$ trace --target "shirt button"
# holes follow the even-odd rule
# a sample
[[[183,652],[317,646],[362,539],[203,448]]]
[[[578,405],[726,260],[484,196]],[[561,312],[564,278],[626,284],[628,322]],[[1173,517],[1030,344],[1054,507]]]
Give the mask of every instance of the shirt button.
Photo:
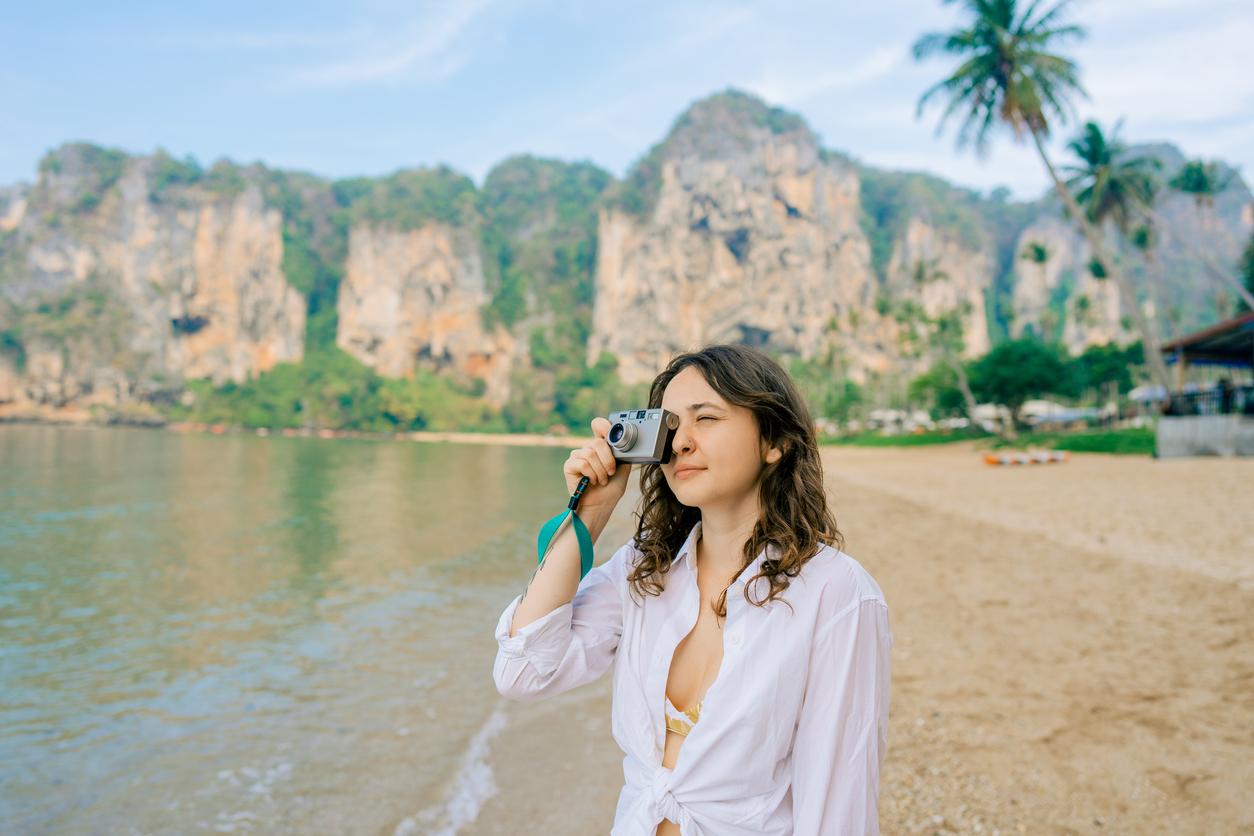
[[[738,647],[741,642],[741,638],[739,634],[729,636],[729,641],[730,645],[734,647]]]

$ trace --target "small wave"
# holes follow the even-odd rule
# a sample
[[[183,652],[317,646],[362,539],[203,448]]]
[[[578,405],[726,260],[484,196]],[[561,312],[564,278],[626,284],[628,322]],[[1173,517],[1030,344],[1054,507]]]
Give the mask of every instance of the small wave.
[[[474,822],[486,801],[498,791],[488,759],[489,743],[507,725],[504,704],[498,703],[491,714],[471,740],[463,754],[454,778],[442,802],[401,821],[394,831],[394,836],[456,836],[460,829]]]

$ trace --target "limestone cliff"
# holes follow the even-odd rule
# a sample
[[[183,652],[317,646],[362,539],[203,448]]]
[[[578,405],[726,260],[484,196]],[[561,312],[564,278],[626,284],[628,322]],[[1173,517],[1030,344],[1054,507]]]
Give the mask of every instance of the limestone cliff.
[[[696,104],[679,121],[668,139],[638,167],[653,166],[657,182],[644,184],[648,191],[642,208],[623,199],[600,212],[593,326],[586,353],[590,364],[605,350],[617,356],[620,376],[629,383],[647,380],[674,354],[714,340],[743,342],[810,358],[832,346],[845,351],[853,378],[886,368],[890,361],[886,326],[871,306],[876,284],[867,241],[859,225],[859,182],[852,165],[822,153],[812,132],[802,123],[739,94],[723,94]]]
[[[610,369],[627,385],[648,382],[673,354],[712,341],[743,342],[804,359],[823,359],[808,374],[862,383],[886,377],[886,392],[933,363],[935,348],[910,340],[918,322],[960,310],[964,356],[979,357],[999,338],[1033,332],[1061,340],[1073,354],[1091,344],[1135,340],[1114,283],[1092,276],[1089,252],[1049,198],[1025,204],[965,190],[926,174],[881,171],[824,149],[802,118],[730,90],[695,103],[620,182],[591,164],[515,156],[495,167],[481,186],[449,168],[402,170],[386,177],[327,181],[312,175],[217,163],[209,172],[159,153],[143,158],[84,144],[65,145],[46,156],[35,184],[0,188],[0,401],[57,405],[176,399],[189,377],[238,382],[315,348],[338,346],[382,376],[406,377],[423,368],[468,383],[515,425],[546,426],[553,412],[571,420],[618,396]],[[1232,298],[1201,265],[1208,259],[1230,271],[1254,224],[1249,189],[1237,175],[1211,205],[1166,191],[1149,256],[1123,245],[1120,258],[1137,294],[1166,337],[1206,325],[1231,312]],[[1154,146],[1169,178],[1184,158],[1171,146]]]
[[[419,367],[485,382],[485,398],[498,407],[509,397],[509,377],[515,341],[504,327],[484,328],[480,314],[488,299],[479,247],[474,231],[441,223],[428,223],[414,230],[399,230],[360,224],[350,231],[347,267],[339,293],[337,345],[386,377],[409,376]]]
[[[1029,332],[1050,339],[1060,339],[1069,352],[1078,355],[1086,346],[1128,342],[1137,338],[1129,329],[1124,308],[1115,283],[1095,276],[1091,268],[1092,251],[1075,228],[1056,216],[1047,215],[1037,219],[1019,234],[1014,265],[1016,280],[1013,299],[1014,318],[1010,334],[1018,338]]]
[[[177,391],[184,378],[207,376],[218,382],[236,381],[302,355],[305,318],[305,299],[284,281],[280,212],[265,206],[255,183],[229,194],[163,182],[156,169],[161,159],[132,157],[87,145],[67,145],[45,157],[38,180],[26,194],[1,204],[0,293],[5,302],[0,327],[7,335],[6,368],[0,371],[0,398],[52,405],[120,402]]]
[[[963,334],[963,356],[969,358],[982,356],[990,347],[985,297],[994,273],[994,259],[986,249],[971,249],[953,236],[935,227],[924,217],[911,217],[896,243],[888,266],[889,290],[893,296],[914,299],[929,317],[935,318],[952,311],[960,311]]]

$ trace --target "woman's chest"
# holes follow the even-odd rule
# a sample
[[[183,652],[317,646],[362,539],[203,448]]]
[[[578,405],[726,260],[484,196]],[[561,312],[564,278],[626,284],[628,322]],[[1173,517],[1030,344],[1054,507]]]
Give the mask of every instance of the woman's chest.
[[[666,693],[674,705],[684,710],[697,706],[720,672],[724,655],[724,620],[716,611],[714,602],[709,598],[704,598],[695,624],[687,634],[680,639],[674,650],[666,680]]]
[[[665,737],[665,699],[669,695],[678,708],[687,709],[700,702],[701,715],[684,744],[686,748],[702,737],[720,737],[729,745],[734,740],[747,747],[789,744],[800,706],[808,669],[812,630],[806,628],[804,613],[792,612],[780,599],[760,607],[728,594],[725,620],[699,612],[705,606],[694,585],[670,601],[661,596],[646,601],[626,623],[615,669],[616,735],[636,734],[662,751]]]

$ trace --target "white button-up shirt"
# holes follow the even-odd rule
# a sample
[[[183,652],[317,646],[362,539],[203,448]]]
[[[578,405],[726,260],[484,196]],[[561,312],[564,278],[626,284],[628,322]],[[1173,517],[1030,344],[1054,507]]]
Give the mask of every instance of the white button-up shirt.
[[[704,696],[700,718],[684,740],[673,769],[664,767],[665,691],[674,649],[695,625],[699,610],[695,548],[701,523],[696,522],[680,551],[659,596],[632,597],[626,580],[631,564],[640,554],[633,539],[582,578],[574,599],[508,636],[520,594],[503,610],[494,633],[499,645],[492,675],[500,694],[516,700],[538,700],[589,683],[613,665],[612,734],[624,753],[624,784],[616,809],[611,836],[652,836],[663,817],[678,823],[683,836],[760,836],[764,834],[878,834],[878,781],[887,745],[891,636],[886,602],[878,583],[853,557],[825,543],[781,596],[763,608],[745,602],[742,591],[773,547],[765,548],[727,591],[723,659],[717,677]],[[761,601],[770,587],[764,577],[750,595]]]

